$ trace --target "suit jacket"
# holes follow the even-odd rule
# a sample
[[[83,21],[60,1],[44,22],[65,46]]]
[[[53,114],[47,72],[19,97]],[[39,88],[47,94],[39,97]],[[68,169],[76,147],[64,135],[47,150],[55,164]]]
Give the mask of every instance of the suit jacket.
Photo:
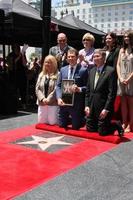
[[[117,61],[120,49],[121,48],[113,48],[110,52],[108,56],[107,57],[105,65],[110,66],[115,68],[113,69],[116,69]]]
[[[40,74],[37,81],[36,86],[36,92],[37,100],[37,104],[42,105],[41,99],[42,100],[43,98],[47,98],[45,96],[45,89],[44,84],[46,77],[46,75],[44,75]],[[56,78],[54,79],[51,78],[49,82],[48,93],[47,99],[48,101],[48,105],[57,105],[56,95],[55,92],[55,88],[57,80],[58,77],[54,77]]]
[[[87,85],[85,102],[85,106],[91,107],[89,108],[92,110],[96,110],[94,111],[98,114],[104,109],[108,110],[109,112],[113,112],[114,103],[117,91],[117,80],[115,71],[112,67],[108,66],[104,66],[97,83],[96,87],[94,88],[95,77],[96,71],[97,68],[95,66],[94,68],[90,70],[90,72]]]
[[[79,64],[78,64],[75,71],[73,79],[75,80],[75,84],[77,84],[77,86],[81,88],[81,92],[79,93],[75,93],[74,102],[74,107],[78,106],[77,107],[78,110],[78,108],[80,109],[81,104],[83,108],[84,104],[85,104],[85,95],[87,82],[88,76],[88,72],[87,68],[83,67]],[[63,78],[64,79],[68,79],[68,75],[69,65],[66,66],[61,68],[60,74],[57,82],[56,93],[56,95],[57,99],[62,97],[62,93],[61,88]]]
[[[63,53],[61,55],[60,50],[60,49],[58,45],[54,46],[49,49],[49,54],[50,54],[56,57],[58,62],[59,70],[62,66],[66,66],[68,64],[66,58],[63,62],[62,60],[62,56],[66,53],[67,53],[67,51],[71,48],[73,48],[71,46],[67,45],[64,49]]]

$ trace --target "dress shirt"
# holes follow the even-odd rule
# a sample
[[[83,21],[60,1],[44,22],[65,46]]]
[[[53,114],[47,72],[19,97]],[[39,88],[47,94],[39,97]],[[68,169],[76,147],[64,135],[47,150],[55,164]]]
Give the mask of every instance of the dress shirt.
[[[103,66],[99,67],[97,67],[95,76],[94,89],[96,87],[99,77],[103,68]]]

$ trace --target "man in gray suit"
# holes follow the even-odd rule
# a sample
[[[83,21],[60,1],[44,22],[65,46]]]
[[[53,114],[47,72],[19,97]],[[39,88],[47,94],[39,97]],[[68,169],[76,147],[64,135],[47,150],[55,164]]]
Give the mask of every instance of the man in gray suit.
[[[57,37],[57,45],[50,48],[49,53],[50,54],[56,57],[57,61],[58,61],[58,65],[59,69],[59,71],[61,67],[66,65],[68,64],[66,59],[67,55],[67,51],[71,48],[73,48],[67,44],[67,36],[63,33],[59,33]]]

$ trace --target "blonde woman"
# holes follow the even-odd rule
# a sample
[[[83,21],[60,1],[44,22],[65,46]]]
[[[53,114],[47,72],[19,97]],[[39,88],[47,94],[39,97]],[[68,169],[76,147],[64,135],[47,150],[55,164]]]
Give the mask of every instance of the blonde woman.
[[[42,71],[39,75],[36,85],[36,92],[38,108],[38,123],[44,123],[52,125],[57,124],[58,120],[57,116],[58,112],[58,108],[56,98],[55,92],[55,88],[58,76],[57,63],[55,56],[49,55],[47,56],[46,56],[44,61]]]
[[[94,65],[93,60],[94,49],[94,45],[95,39],[93,35],[89,33],[87,33],[83,35],[82,41],[84,48],[79,51],[79,57],[78,62],[83,66],[89,67],[88,68],[89,71]]]
[[[133,31],[129,31],[124,34],[123,44],[123,48],[120,49],[120,51],[117,64],[118,84],[118,95],[122,96],[121,97],[121,109],[122,113],[123,127],[125,130],[125,132],[129,132],[132,131],[133,133]]]

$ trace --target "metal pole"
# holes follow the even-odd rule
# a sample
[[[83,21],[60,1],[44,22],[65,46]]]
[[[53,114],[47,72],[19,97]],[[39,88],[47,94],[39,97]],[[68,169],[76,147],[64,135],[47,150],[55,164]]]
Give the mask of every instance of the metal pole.
[[[42,58],[43,60],[45,56],[48,55],[50,44],[50,33],[51,17],[51,0],[41,0],[40,9],[40,15],[42,19],[42,41],[43,39],[42,44]]]
[[[4,26],[5,18],[5,14],[4,10],[0,9],[0,19],[1,33],[2,42],[3,54],[3,60],[4,70],[5,68],[5,37],[4,39],[5,31],[5,24]]]

